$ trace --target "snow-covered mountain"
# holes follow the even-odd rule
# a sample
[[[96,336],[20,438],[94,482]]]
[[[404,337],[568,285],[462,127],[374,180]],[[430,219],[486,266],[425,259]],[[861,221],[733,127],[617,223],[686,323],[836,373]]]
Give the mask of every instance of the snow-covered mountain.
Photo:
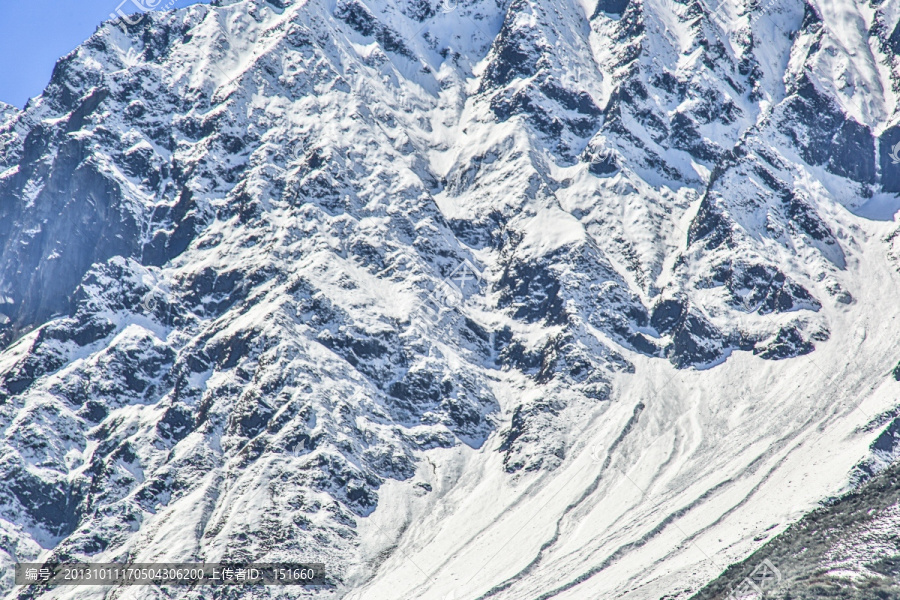
[[[900,288],[900,102],[900,3],[841,0],[579,0],[226,0],[146,17],[126,29],[108,23],[57,65],[46,91],[23,110],[0,105],[0,560],[157,561],[324,561],[336,590],[291,589],[289,594],[363,599],[688,598],[818,506],[878,477],[897,455],[897,292]],[[102,598],[105,588],[58,588],[40,597]],[[165,597],[161,590],[133,587],[116,590],[116,598]],[[888,577],[856,560],[834,573]],[[215,597],[223,591],[171,589],[166,597]],[[7,598],[20,597],[8,569],[0,584]],[[900,551],[882,543],[871,564]]]

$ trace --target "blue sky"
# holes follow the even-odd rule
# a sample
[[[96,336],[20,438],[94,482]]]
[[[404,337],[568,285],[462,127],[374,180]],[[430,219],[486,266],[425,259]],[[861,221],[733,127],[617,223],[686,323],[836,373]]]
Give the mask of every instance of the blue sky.
[[[168,0],[111,0],[0,0],[0,101],[22,107],[29,98],[39,95],[48,82],[56,61],[76,47],[93,33],[100,22],[108,19],[120,7],[126,13],[136,12],[140,4],[159,7],[169,4]],[[199,0],[177,0],[173,6],[180,7],[195,4]]]

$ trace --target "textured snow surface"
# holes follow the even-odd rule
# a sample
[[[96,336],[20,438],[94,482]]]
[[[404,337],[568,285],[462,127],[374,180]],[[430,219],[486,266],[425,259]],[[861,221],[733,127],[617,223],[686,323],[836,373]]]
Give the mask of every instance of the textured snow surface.
[[[900,288],[900,161],[891,158],[900,143],[900,9],[894,2],[685,0],[397,0],[227,0],[147,17],[128,32],[107,24],[58,64],[46,92],[23,110],[0,108],[0,564],[29,560],[155,561],[287,560],[326,562],[335,590],[252,590],[246,598],[323,596],[365,599],[687,598],[828,498],[866,481],[897,457],[897,292]],[[844,569],[880,540],[875,531],[834,545],[833,568]],[[113,591],[116,598],[214,597],[222,591],[134,588]],[[41,598],[106,598],[109,589],[55,588]],[[4,597],[19,597],[8,577],[0,580]]]

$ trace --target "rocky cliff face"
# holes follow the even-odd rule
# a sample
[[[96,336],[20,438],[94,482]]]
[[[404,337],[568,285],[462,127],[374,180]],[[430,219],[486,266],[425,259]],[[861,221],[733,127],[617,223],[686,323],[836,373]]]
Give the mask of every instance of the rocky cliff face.
[[[24,111],[0,105],[0,525],[0,559],[325,561],[340,594],[364,598],[687,597],[821,501],[883,469],[886,454],[868,449],[893,419],[896,306],[900,161],[891,158],[900,139],[900,10],[893,4],[786,0],[760,5],[663,0],[555,1],[226,0],[146,17],[126,30],[107,24],[56,66],[49,86]]]

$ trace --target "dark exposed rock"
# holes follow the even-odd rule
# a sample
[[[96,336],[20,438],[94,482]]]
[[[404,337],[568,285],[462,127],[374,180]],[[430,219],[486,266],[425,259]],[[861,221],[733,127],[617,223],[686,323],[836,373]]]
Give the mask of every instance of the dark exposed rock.
[[[342,0],[338,5],[335,12],[335,17],[346,23],[356,32],[366,37],[374,37],[386,51],[401,55],[411,60],[415,59],[413,53],[408,49],[401,36],[396,32],[378,21],[374,14],[364,5],[356,0]]]
[[[785,101],[784,116],[781,124],[808,163],[825,166],[830,172],[864,183],[874,183],[876,174],[875,163],[875,140],[869,128],[845,116],[832,100],[822,94],[805,74],[795,85],[795,93]]]
[[[527,0],[513,0],[507,10],[507,18],[493,44],[491,51],[492,58],[489,63],[482,82],[480,91],[499,88],[508,84],[516,78],[530,77],[536,73],[537,65],[536,49],[525,31],[515,27],[509,16],[520,12],[529,10]]]
[[[892,32],[887,41],[888,47],[892,50],[895,55],[900,55],[900,21],[894,26],[894,27]]]
[[[417,21],[422,22],[432,17],[436,14],[436,11],[429,0],[412,0],[404,4],[402,10],[408,17]]]
[[[764,347],[760,347],[754,348],[753,353],[764,359],[771,360],[781,360],[807,354],[813,351],[814,347],[812,343],[805,340],[797,329],[793,327],[786,327],[779,330],[774,340]]]
[[[499,307],[512,309],[514,318],[532,322],[542,321],[552,325],[564,324],[567,319],[562,298],[560,296],[560,283],[549,268],[540,264],[521,264],[517,263],[509,266],[505,269],[497,285],[501,292]]]
[[[80,500],[59,476],[48,480],[34,473],[22,465],[6,464],[0,466],[4,483],[3,489],[0,494],[8,502],[14,498],[23,508],[27,514],[38,526],[54,536],[64,537],[74,530],[78,522],[78,514],[77,510]]]
[[[650,325],[660,333],[666,334],[682,323],[687,314],[687,310],[685,304],[682,300],[674,299],[667,299],[657,303],[652,312],[650,319]]]
[[[894,126],[884,131],[879,139],[879,157],[881,176],[881,184],[884,191],[887,192],[900,193],[900,126]]]
[[[606,151],[598,151],[593,153],[584,155],[582,159],[589,163],[588,170],[590,173],[599,177],[611,175],[621,169],[614,153]]]
[[[507,472],[512,473],[524,469],[529,472],[538,469],[543,465],[544,459],[539,457],[534,461],[530,461],[514,452],[515,449],[536,436],[538,428],[534,425],[557,416],[561,407],[551,402],[543,401],[532,404],[519,406],[514,410],[509,428],[501,433],[502,442],[497,450],[505,455],[503,461]]]
[[[688,312],[679,324],[674,327],[672,333],[672,345],[667,351],[670,359],[676,367],[681,368],[693,365],[707,365],[721,359],[726,351],[726,342],[723,336],[715,327],[699,314]]]
[[[190,408],[182,404],[177,403],[167,408],[163,416],[157,424],[156,427],[162,437],[177,443],[186,437],[192,431],[194,424],[194,420],[193,413]]]
[[[746,559],[729,567],[718,577],[693,596],[690,600],[711,600],[723,598],[767,559],[778,571],[777,586],[765,590],[767,596],[793,600],[817,600],[828,598],[846,600],[897,599],[897,566],[900,562],[900,548],[896,535],[890,534],[879,547],[876,555],[870,555],[866,564],[853,569],[865,577],[863,585],[851,583],[844,571],[839,574],[833,572],[834,559],[829,554],[839,547],[851,547],[875,531],[890,531],[894,528],[892,515],[900,498],[900,466],[894,464],[860,488],[835,499],[807,515],[775,537]]]
[[[174,226],[172,230],[161,228],[151,241],[142,249],[143,259],[147,264],[158,266],[163,264],[176,257],[186,249],[197,233],[200,222],[200,216],[197,212],[193,194],[188,188],[183,188],[175,204],[153,217],[159,219],[160,224],[166,223]]]
[[[732,300],[732,305],[737,309],[761,314],[789,312],[802,309],[818,311],[822,305],[801,285],[788,279],[779,269],[765,265],[749,265],[740,261],[723,265],[712,274],[713,285],[724,284]]]
[[[85,160],[86,149],[81,141],[71,140],[61,145],[54,161],[45,176],[46,182],[35,201],[41,210],[27,209],[8,186],[15,181],[7,179],[0,186],[0,248],[7,261],[0,265],[0,279],[14,302],[11,313],[5,309],[15,331],[22,331],[59,313],[68,313],[72,308],[72,294],[91,265],[117,255],[130,256],[136,248],[138,229],[133,217],[123,204],[118,186],[99,171],[96,164]],[[77,239],[94,240],[92,244],[65,243]]]
[[[829,227],[809,204],[796,196],[795,194],[788,192],[784,197],[784,203],[787,210],[787,214],[791,224],[795,226],[815,240],[824,242],[833,245],[837,245],[834,235]]]
[[[700,204],[698,212],[692,221],[688,233],[688,244],[692,245],[702,240],[709,250],[731,242],[731,225],[716,206],[711,195],[707,192]]]
[[[599,0],[597,4],[592,19],[601,13],[617,15],[623,15],[631,0]]]
[[[674,147],[685,151],[699,160],[709,163],[714,163],[720,159],[723,153],[722,149],[717,147],[712,143],[704,139],[691,119],[683,113],[676,113],[672,118],[669,127],[670,139]]]
[[[514,91],[505,90],[492,98],[490,105],[492,111],[499,120],[505,121],[516,115],[523,115],[534,128],[556,142],[564,129],[568,129],[577,136],[586,137],[594,133],[599,124],[600,110],[594,103],[590,95],[583,91],[577,92],[565,88],[551,78],[546,78],[537,86],[529,85]]]

